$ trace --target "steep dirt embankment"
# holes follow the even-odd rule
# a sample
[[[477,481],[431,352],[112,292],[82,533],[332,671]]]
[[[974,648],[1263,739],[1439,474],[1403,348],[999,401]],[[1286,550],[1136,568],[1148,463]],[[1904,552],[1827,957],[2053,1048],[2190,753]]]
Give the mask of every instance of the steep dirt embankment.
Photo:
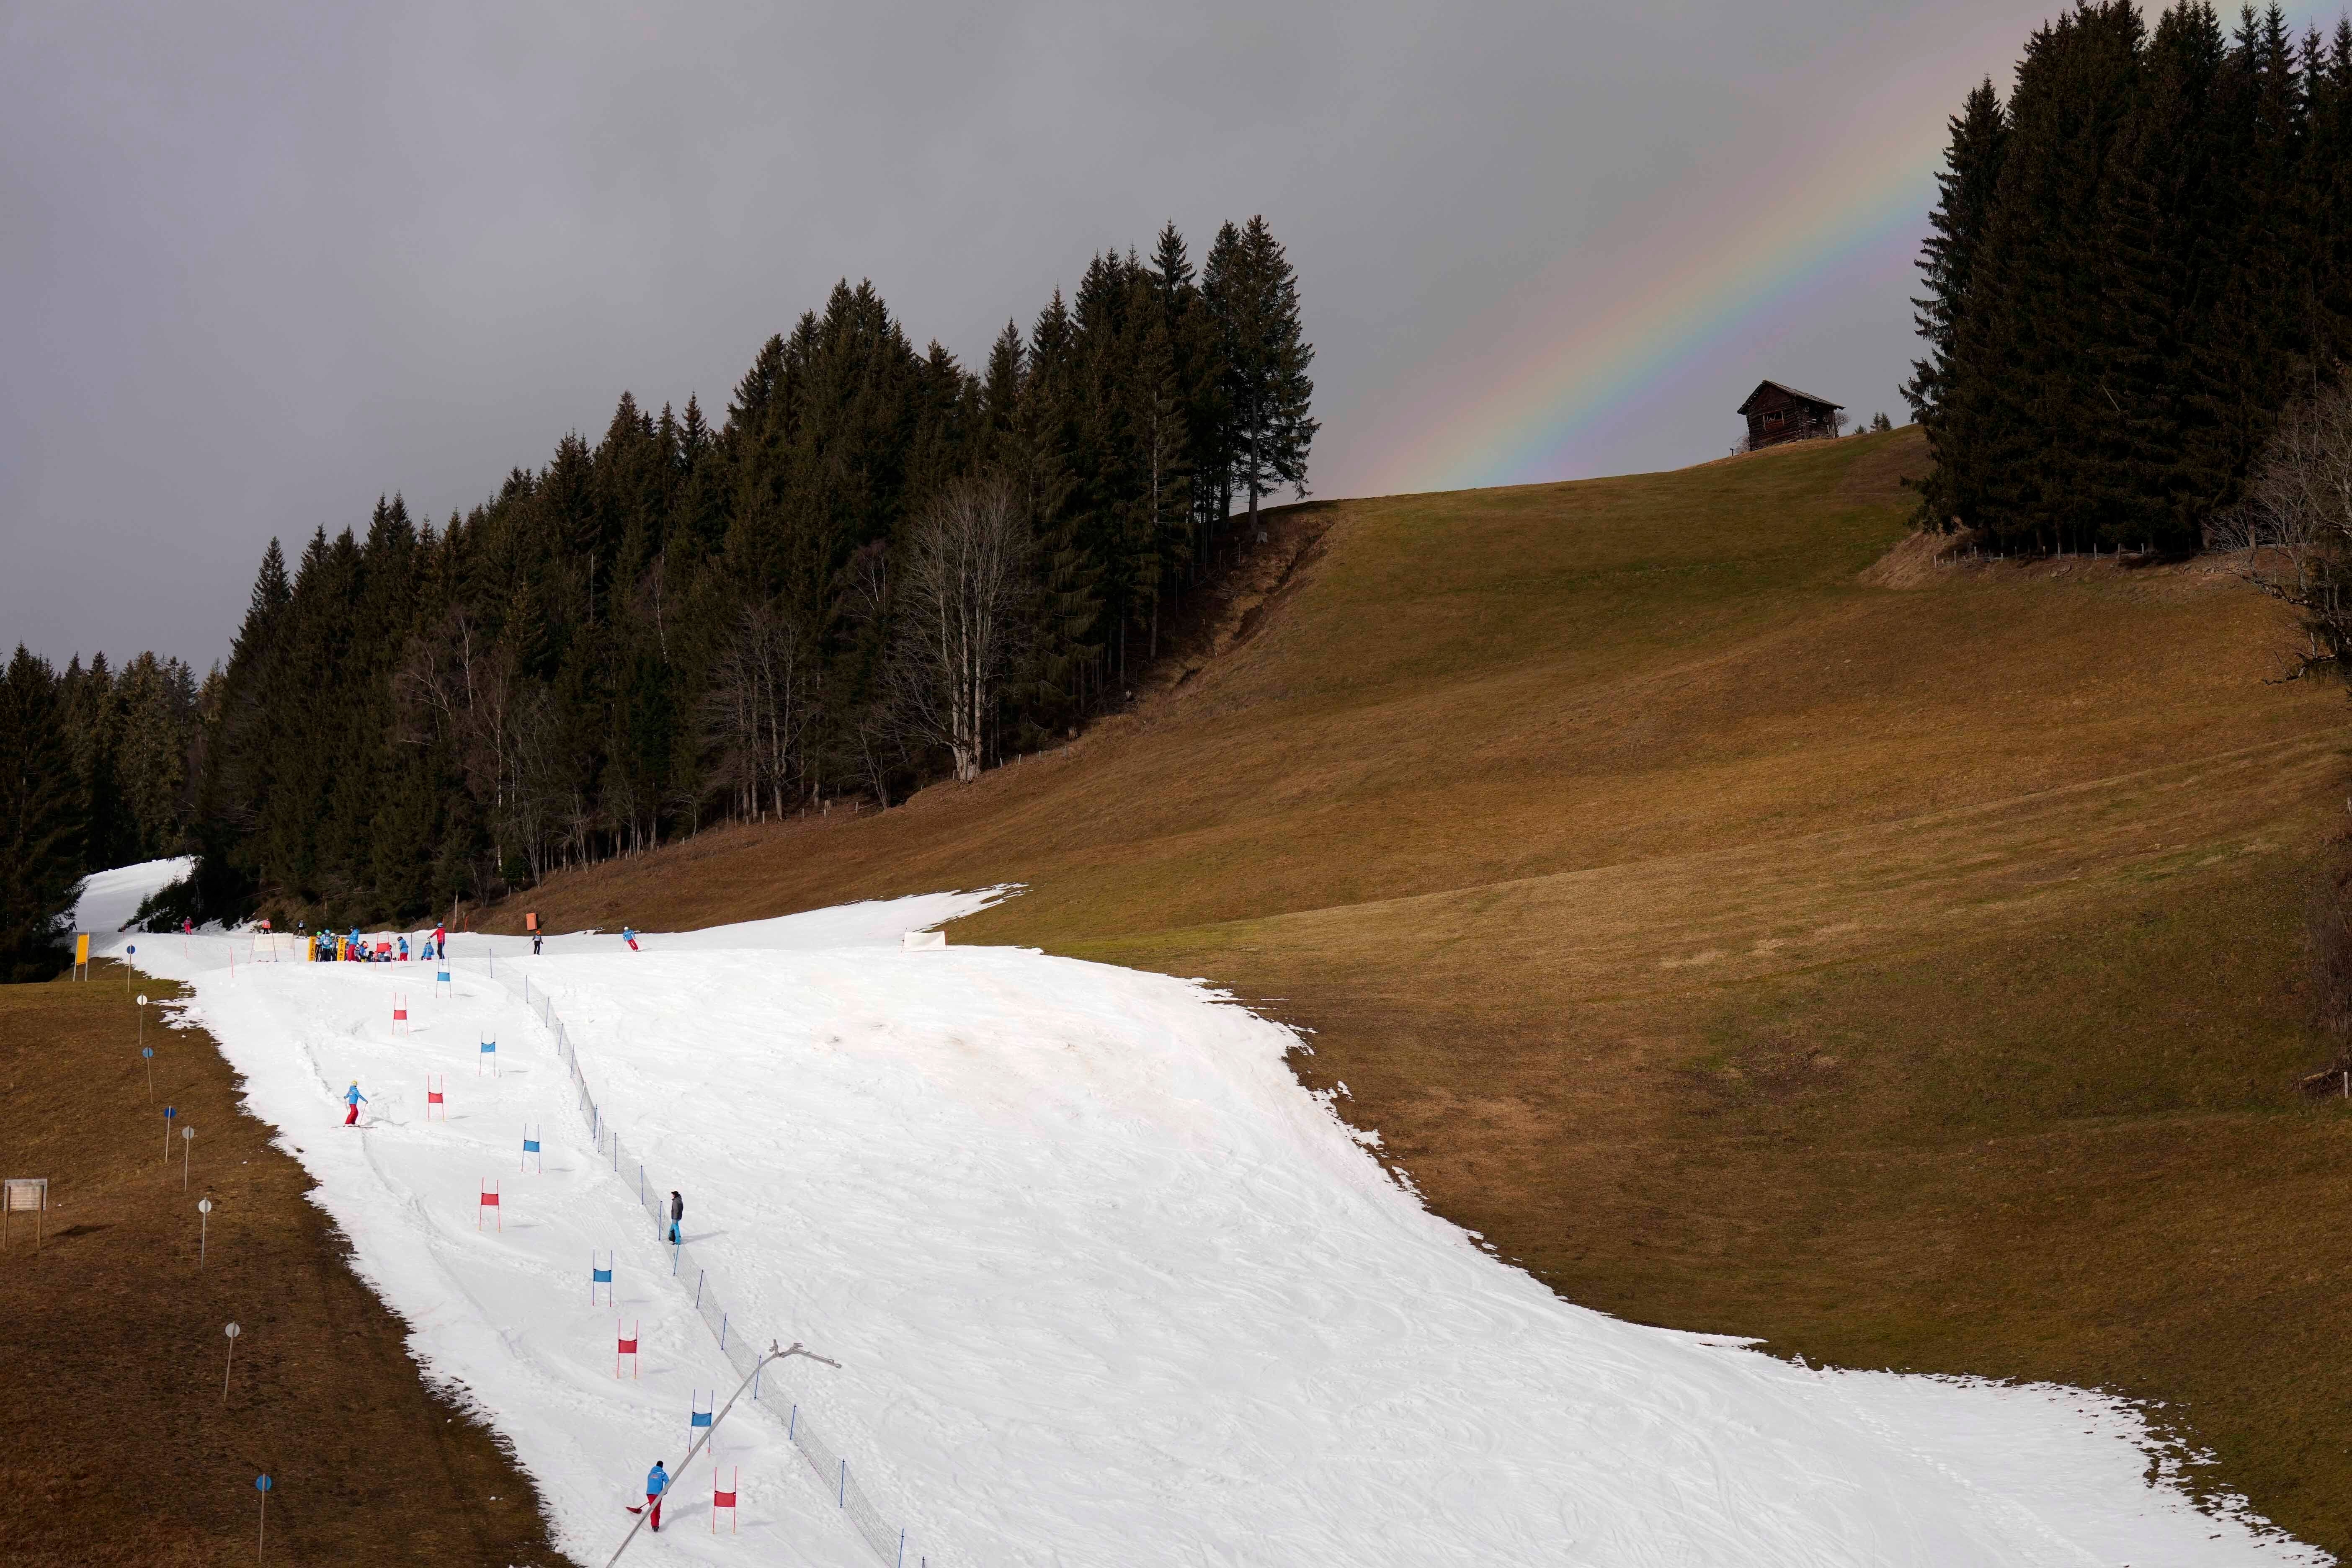
[[[723,834],[551,886],[530,900],[554,925],[705,923],[862,897],[1018,879],[1030,895],[958,927],[955,941],[1017,942],[1214,979],[1316,1032],[1299,1070],[1382,1138],[1432,1201],[1576,1300],[1649,1321],[1764,1336],[1779,1348],[1842,1363],[2098,1384],[2157,1399],[2221,1456],[2214,1474],[2307,1540],[2352,1547],[2352,1456],[2314,1436],[2345,1425],[2335,1294],[2352,1241],[2315,1219],[2347,1202],[2352,1119],[2294,1095],[2295,1077],[2325,1058],[2297,993],[2306,864],[2341,821],[2344,698],[2315,683],[2264,684],[2286,633],[2273,607],[2194,567],[2097,563],[2039,569],[1864,571],[1904,539],[1917,433],[1902,430],[1663,475],[1293,508],[1276,517],[1299,563],[1225,651],[1071,746],[876,817]]]

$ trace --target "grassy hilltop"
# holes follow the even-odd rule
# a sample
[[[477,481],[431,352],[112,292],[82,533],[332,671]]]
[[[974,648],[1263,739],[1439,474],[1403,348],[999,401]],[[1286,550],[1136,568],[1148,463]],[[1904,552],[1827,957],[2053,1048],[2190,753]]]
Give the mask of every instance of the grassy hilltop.
[[[953,934],[1207,977],[1314,1033],[1298,1070],[1382,1140],[1431,1203],[1575,1300],[1647,1322],[1761,1336],[1776,1350],[1836,1363],[2091,1384],[2152,1399],[2219,1458],[2210,1474],[2309,1541],[2352,1549],[2352,1403],[2336,1369],[2352,1118],[2294,1090],[2330,1053],[2309,1025],[2303,937],[2315,866],[2343,821],[2346,702],[2333,686],[2265,683],[2291,631],[2276,608],[2206,566],[2081,561],[1937,569],[1898,549],[1925,452],[1910,429],[1642,477],[1301,506],[1281,511],[1215,646],[1070,747],[873,816],[730,831],[550,884],[528,899],[551,926],[705,924],[874,896],[1017,879],[1031,891]]]

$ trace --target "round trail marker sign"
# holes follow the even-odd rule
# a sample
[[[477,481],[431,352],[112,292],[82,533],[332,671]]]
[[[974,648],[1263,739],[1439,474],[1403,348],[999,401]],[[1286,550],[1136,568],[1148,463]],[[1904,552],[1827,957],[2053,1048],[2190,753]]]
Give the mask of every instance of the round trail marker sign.
[[[226,1324],[224,1331],[226,1338],[233,1340],[239,1335],[241,1331],[238,1324],[233,1321]]]
[[[201,1199],[196,1206],[200,1214],[207,1215],[211,1212],[214,1205],[209,1198]]]
[[[152,1047],[142,1047],[142,1053],[143,1058],[152,1058],[153,1051]]]
[[[274,1483],[271,1477],[266,1474],[258,1476],[255,1484],[257,1490],[265,1492],[271,1490]]]
[[[136,998],[136,1004],[142,1007],[150,1003],[148,997],[143,994],[139,994]]]

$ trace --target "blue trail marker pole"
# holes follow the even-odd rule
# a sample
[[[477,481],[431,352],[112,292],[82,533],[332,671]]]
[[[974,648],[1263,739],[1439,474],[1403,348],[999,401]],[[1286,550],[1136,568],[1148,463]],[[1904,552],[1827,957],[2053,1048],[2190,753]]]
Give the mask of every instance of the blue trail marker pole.
[[[255,1485],[260,1499],[260,1521],[257,1534],[257,1561],[259,1562],[266,1548],[266,1509],[267,1498],[273,1486],[272,1478],[266,1473],[257,1478]]]

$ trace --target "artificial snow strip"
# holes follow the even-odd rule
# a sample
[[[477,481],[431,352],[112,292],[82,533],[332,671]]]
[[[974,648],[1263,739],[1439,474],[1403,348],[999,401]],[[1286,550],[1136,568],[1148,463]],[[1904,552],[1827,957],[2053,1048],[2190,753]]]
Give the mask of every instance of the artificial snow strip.
[[[875,1558],[793,1436],[811,1419],[908,1531],[908,1568],[941,1562],[1671,1564],[2269,1563],[2325,1562],[2241,1510],[2202,1513],[2151,1471],[2148,1426],[2130,1405],[2079,1390],[1809,1369],[1718,1339],[1635,1326],[1567,1303],[1422,1206],[1284,1065],[1296,1037],[1192,982],[1003,948],[906,949],[902,938],[975,906],[980,896],[939,895],[623,943],[614,936],[461,940],[503,983],[461,969],[450,997],[413,1000],[408,1037],[389,1033],[397,965],[239,964],[173,941],[137,957],[194,983],[196,1015],[246,1079],[251,1109],[280,1127],[431,1374],[463,1386],[538,1481],[563,1551],[604,1562],[653,1458],[677,1459],[700,1391],[738,1382],[613,1152],[611,1131],[686,1202],[686,1258],[726,1289],[728,1341],[801,1342],[843,1364],[796,1372],[781,1426],[731,1416],[669,1496],[657,1561],[872,1566]],[[572,1078],[517,991],[526,978],[595,1079],[594,1113],[575,1118]],[[360,1135],[328,1136],[352,1079],[374,1098]],[[639,1334],[641,1376],[614,1377],[614,1319]],[[543,1173],[515,1171],[517,1126],[542,1127]],[[448,1073],[447,1121],[423,1120],[417,1085]],[[474,1228],[478,1192],[499,1183],[504,1230]],[[468,1073],[479,1040],[501,1040],[501,1077]],[[741,1535],[709,1530],[719,1492],[738,1498]]]

